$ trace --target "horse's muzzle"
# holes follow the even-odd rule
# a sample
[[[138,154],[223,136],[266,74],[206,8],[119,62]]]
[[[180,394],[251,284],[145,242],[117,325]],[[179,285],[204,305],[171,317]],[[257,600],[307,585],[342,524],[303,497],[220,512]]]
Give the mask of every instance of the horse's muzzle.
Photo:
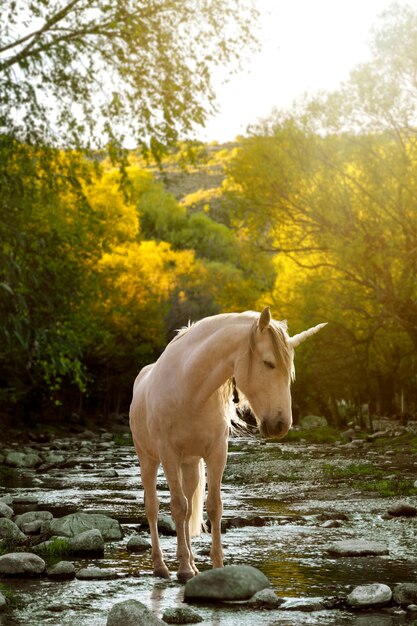
[[[287,433],[291,426],[292,420],[286,420],[281,417],[276,418],[266,418],[260,422],[259,428],[261,436],[265,438],[283,438]]]

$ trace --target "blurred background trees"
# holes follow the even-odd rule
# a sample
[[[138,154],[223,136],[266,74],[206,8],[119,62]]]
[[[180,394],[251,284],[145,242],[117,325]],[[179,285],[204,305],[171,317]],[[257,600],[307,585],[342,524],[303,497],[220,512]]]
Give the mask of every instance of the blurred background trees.
[[[51,7],[41,0],[27,4],[23,15],[10,0],[0,6],[3,29],[0,47],[0,413],[35,419],[50,412],[65,420],[71,413],[106,415],[128,409],[133,378],[141,367],[157,358],[178,327],[209,314],[271,306],[276,319],[288,318],[291,334],[322,321],[330,322],[325,331],[296,351],[295,413],[320,412],[339,426],[368,407],[370,412],[390,415],[416,411],[417,281],[417,86],[417,12],[407,8],[391,10],[374,34],[372,61],[355,69],[339,91],[299,102],[291,111],[275,112],[232,145],[218,146],[177,139],[208,115],[214,102],[209,75],[214,63],[233,62],[243,41],[250,43],[251,3],[229,2],[200,3],[207,12],[201,22],[195,2],[148,2],[98,2],[92,12],[85,0],[74,0]],[[241,42],[227,38],[229,20],[236,21]],[[139,149],[127,151],[122,143],[128,132]],[[105,65],[111,68],[113,79],[111,91],[106,85]],[[205,47],[193,45],[198,37],[204,37]],[[150,164],[149,154],[159,163],[159,169]]]

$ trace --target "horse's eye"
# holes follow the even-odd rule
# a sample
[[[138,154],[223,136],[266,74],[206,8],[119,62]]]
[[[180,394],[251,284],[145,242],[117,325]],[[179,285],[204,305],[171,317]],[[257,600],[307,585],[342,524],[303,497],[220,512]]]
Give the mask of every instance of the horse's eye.
[[[275,365],[272,362],[268,361],[264,361],[264,365],[268,368],[271,369],[275,369]]]

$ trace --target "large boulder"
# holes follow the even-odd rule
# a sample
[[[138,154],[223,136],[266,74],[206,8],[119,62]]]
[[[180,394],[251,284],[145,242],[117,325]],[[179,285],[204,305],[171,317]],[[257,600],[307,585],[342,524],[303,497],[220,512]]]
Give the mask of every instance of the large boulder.
[[[122,529],[118,521],[105,515],[90,513],[77,512],[52,521],[50,527],[52,533],[59,536],[69,537],[73,537],[88,530],[97,529],[100,531],[105,541],[118,540],[122,539],[123,535]]]
[[[27,538],[26,536],[13,521],[7,518],[0,518],[0,539],[6,540],[6,542],[20,545],[26,542]]]
[[[0,576],[34,576],[42,574],[44,572],[46,565],[44,560],[35,554],[22,552],[20,553],[10,553],[0,556]]]
[[[69,538],[68,543],[68,547],[71,553],[81,555],[103,555],[104,551],[104,541],[101,532],[97,529],[92,529],[83,532],[73,537]]]
[[[138,601],[133,599],[120,602],[114,605],[110,611],[107,621],[106,626],[165,626],[165,622],[157,618],[145,605]]]
[[[53,515],[48,511],[29,511],[19,515],[15,518],[15,522],[18,527],[22,530],[25,525],[37,521],[45,522],[53,520]]]
[[[386,584],[374,583],[372,584],[362,585],[355,587],[351,593],[347,596],[347,604],[353,608],[362,608],[380,606],[387,604],[392,600],[392,590]]]
[[[188,581],[185,586],[184,599],[189,602],[196,601],[237,601],[248,600],[257,592],[270,586],[269,581],[265,575],[254,567],[245,565],[234,565],[205,571]]]
[[[327,427],[328,423],[325,417],[321,416],[310,415],[302,417],[299,421],[299,428],[307,430],[314,430],[312,429]]]

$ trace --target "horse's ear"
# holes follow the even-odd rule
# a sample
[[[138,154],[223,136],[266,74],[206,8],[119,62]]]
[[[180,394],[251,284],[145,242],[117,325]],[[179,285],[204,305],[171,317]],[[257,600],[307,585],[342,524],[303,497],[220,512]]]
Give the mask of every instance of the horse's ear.
[[[258,329],[262,332],[269,326],[272,318],[271,315],[270,311],[270,307],[265,307],[261,313],[259,318],[258,325]]]
[[[289,342],[292,347],[295,348],[299,345],[309,337],[316,333],[322,328],[328,324],[326,323],[322,323],[317,325],[290,338]]]

